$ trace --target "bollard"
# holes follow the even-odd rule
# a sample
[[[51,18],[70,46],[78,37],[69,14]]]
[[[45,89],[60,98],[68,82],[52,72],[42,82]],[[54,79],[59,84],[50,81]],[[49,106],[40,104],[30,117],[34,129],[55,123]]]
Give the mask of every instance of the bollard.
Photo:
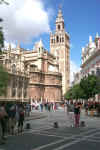
[[[85,127],[86,125],[85,126],[85,121],[81,121],[80,123],[80,127]]]
[[[31,127],[30,123],[27,123],[26,125],[26,129],[31,129]]]
[[[59,126],[58,127],[58,122],[54,122],[54,128],[58,128]]]

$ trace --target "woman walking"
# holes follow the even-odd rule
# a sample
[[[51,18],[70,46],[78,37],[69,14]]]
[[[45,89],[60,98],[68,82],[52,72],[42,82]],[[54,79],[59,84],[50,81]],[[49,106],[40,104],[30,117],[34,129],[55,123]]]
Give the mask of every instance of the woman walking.
[[[74,112],[75,120],[75,127],[79,127],[80,117],[80,106],[77,104],[75,104]]]

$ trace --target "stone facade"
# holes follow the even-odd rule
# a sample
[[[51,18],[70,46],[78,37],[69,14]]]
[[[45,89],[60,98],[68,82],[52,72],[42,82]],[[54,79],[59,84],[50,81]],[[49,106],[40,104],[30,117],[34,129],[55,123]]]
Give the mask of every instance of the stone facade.
[[[63,19],[61,10],[59,10],[57,19],[56,20],[56,30],[54,34],[50,34],[50,52],[46,51],[41,40],[35,44],[34,49],[30,50],[26,50],[21,48],[19,44],[18,44],[16,48],[12,49],[10,45],[8,49],[4,49],[3,52],[3,64],[7,69],[11,78],[10,82],[9,80],[8,93],[7,97],[10,101],[10,99],[14,100],[27,101],[30,99],[45,101],[61,101],[63,95],[67,90],[69,88],[70,78],[69,79],[70,73],[70,63],[69,59],[70,51],[69,41],[70,37],[69,37],[68,33],[65,32],[64,25],[64,21]]]
[[[72,82],[72,86],[76,84],[79,84],[82,78],[82,72],[80,71],[76,73],[74,73],[74,81]]]
[[[97,33],[95,38],[93,42],[91,35],[89,38],[89,43],[85,46],[87,47],[83,47],[82,50],[82,63],[81,68],[82,78],[86,76],[87,78],[88,74],[92,74],[96,75],[100,77],[100,36],[97,34],[99,33]],[[96,101],[100,100],[100,94],[95,96],[95,100],[98,100]]]
[[[61,9],[60,9],[58,13],[58,15],[56,19],[56,28],[55,32],[50,34],[50,50],[53,55],[55,55],[57,60],[59,64],[59,70],[62,74],[62,90],[63,94],[68,90],[70,83],[70,38],[68,33],[66,31],[65,33],[64,21]]]
[[[87,76],[89,75],[87,74],[96,74],[100,76],[100,38],[98,34],[97,34],[94,41],[92,41],[92,37],[90,35],[89,40],[89,44],[87,44],[85,48],[82,48],[82,66],[81,64],[82,72],[82,77]]]
[[[62,76],[60,72],[59,71],[59,65],[57,61],[56,62],[56,57],[54,56],[44,49],[41,39],[40,42],[36,43],[35,46],[34,50],[30,51],[26,51],[24,54],[25,60],[26,60],[26,64],[29,66],[30,74],[29,91],[29,95],[30,99],[38,100],[51,101],[61,101],[62,95]]]
[[[10,44],[8,50],[6,50],[4,49],[2,54],[0,56],[0,64],[2,64],[9,74],[9,81],[8,83],[6,95],[0,96],[0,101],[10,101],[27,102],[29,100],[28,91],[29,75],[29,73],[26,68],[26,71],[24,67],[25,63],[22,55],[22,51],[18,51],[20,50],[18,46],[16,49],[16,51],[12,50]]]

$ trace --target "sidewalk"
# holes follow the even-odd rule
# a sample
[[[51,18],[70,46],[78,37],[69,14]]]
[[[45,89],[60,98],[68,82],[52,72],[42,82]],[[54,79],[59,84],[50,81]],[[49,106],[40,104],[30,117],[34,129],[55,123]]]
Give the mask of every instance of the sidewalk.
[[[47,117],[47,115],[42,112],[34,110],[34,111],[31,112],[30,116],[25,117],[25,121],[34,120]]]

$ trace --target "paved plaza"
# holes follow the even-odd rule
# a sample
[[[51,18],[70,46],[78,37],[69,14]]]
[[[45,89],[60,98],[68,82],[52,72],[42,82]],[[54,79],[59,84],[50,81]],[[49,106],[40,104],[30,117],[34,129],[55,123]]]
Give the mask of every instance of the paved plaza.
[[[34,119],[34,118],[30,120],[25,121],[25,126],[27,122],[31,124],[31,129],[29,130],[24,130],[23,134],[13,136],[9,136],[5,145],[0,145],[0,150],[99,150],[100,148],[100,120],[99,118],[86,116],[84,114],[84,110],[81,115],[81,120],[85,120],[86,124],[86,127],[82,127],[78,128],[71,127],[70,121],[68,118],[68,117],[67,113],[62,110],[59,110],[55,112],[41,112],[41,113],[37,111],[33,112],[34,113],[38,115],[36,116],[44,116],[42,117],[38,117]],[[57,121],[59,126],[59,128],[55,128],[54,129],[53,124],[56,120]]]

